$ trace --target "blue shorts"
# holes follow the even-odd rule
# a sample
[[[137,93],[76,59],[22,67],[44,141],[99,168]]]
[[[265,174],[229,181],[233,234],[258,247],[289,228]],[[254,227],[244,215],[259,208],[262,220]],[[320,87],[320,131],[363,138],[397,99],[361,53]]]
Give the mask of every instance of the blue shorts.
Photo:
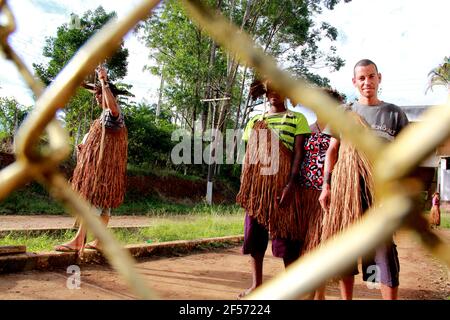
[[[247,214],[246,213],[244,225],[244,243],[242,249],[242,254],[250,254],[253,256],[263,256],[267,248],[269,240],[269,233],[265,227],[257,222],[258,221]],[[302,242],[298,240],[293,240],[280,238],[272,239],[272,252],[273,256],[286,259],[295,260],[300,256],[300,252],[302,248]]]

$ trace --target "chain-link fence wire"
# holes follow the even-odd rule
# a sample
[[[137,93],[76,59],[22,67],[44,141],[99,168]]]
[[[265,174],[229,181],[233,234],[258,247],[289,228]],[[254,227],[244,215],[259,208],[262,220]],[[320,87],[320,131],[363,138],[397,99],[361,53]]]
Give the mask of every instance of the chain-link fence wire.
[[[30,181],[35,180],[44,185],[55,199],[61,202],[70,213],[81,218],[82,223],[103,243],[103,252],[111,264],[125,280],[136,295],[142,298],[157,298],[156,294],[148,288],[140,275],[134,269],[134,262],[131,256],[114,238],[96,216],[90,205],[76,193],[58,170],[58,164],[68,156],[70,152],[68,134],[55,119],[56,112],[65,105],[83,80],[97,65],[117,49],[123,37],[140,21],[147,18],[153,8],[157,5],[159,1],[143,1],[130,12],[126,17],[108,23],[87,42],[74,56],[45,91],[41,82],[35,79],[8,42],[8,37],[15,29],[14,17],[6,1],[0,0],[0,14],[2,18],[0,28],[0,37],[1,47],[5,57],[13,62],[37,98],[35,107],[20,127],[16,137],[15,144],[16,161],[11,165],[0,171],[0,200],[4,199],[12,191]],[[48,144],[42,144],[40,140],[45,131],[48,140]]]
[[[302,257],[288,268],[286,272],[263,285],[247,297],[251,299],[290,299],[303,296],[321,285],[329,278],[340,275],[358,259],[392,236],[395,230],[405,224],[417,232],[426,247],[449,266],[450,262],[450,247],[429,230],[427,221],[422,216],[417,200],[421,187],[420,182],[407,177],[437,146],[446,140],[450,133],[450,114],[449,103],[426,113],[422,122],[414,127],[410,126],[404,130],[392,144],[385,145],[367,129],[362,128],[329,98],[302,80],[295,80],[287,73],[278,68],[274,59],[268,56],[256,45],[249,35],[242,32],[219,13],[203,6],[201,1],[182,1],[191,18],[216,41],[238,57],[240,61],[253,68],[270,79],[276,88],[290,98],[294,105],[300,103],[312,109],[322,121],[328,123],[335,132],[340,132],[342,137],[350,141],[367,155],[374,165],[374,175],[377,203],[366,213],[361,221],[352,226],[345,232],[326,242],[315,251]],[[432,122],[433,129],[429,130]]]
[[[199,1],[181,1],[191,18],[215,40],[245,64],[271,79],[276,79],[273,83],[276,88],[290,98],[293,103],[306,105],[314,111],[320,119],[330,124],[332,128],[365,152],[373,164],[377,203],[365,214],[363,219],[352,226],[345,232],[326,242],[318,249],[302,257],[288,268],[286,272],[266,283],[246,298],[253,299],[289,299],[302,297],[332,277],[337,276],[362,256],[380,244],[402,226],[407,226],[416,231],[425,246],[448,266],[450,265],[450,247],[428,228],[428,223],[422,216],[417,200],[421,188],[420,182],[408,177],[414,168],[450,135],[450,103],[425,113],[422,123],[406,128],[392,144],[385,145],[367,129],[363,128],[345,114],[330,98],[301,80],[295,79],[277,67],[275,60],[263,52],[246,33],[241,31],[221,14],[206,7]],[[145,286],[138,273],[134,270],[132,258],[113,238],[93,214],[89,204],[80,197],[57,170],[57,165],[69,155],[67,132],[55,120],[56,111],[67,102],[86,75],[101,61],[115,50],[123,37],[138,21],[146,18],[159,1],[143,1],[127,16],[115,22],[109,23],[96,34],[82,47],[49,87],[42,91],[42,84],[35,80],[7,42],[8,35],[14,31],[14,18],[5,0],[0,0],[0,12],[6,19],[6,23],[0,26],[0,39],[4,55],[16,64],[22,75],[38,98],[35,109],[22,125],[16,139],[16,153],[17,161],[0,172],[0,200],[5,198],[9,193],[32,179],[44,184],[53,196],[64,204],[68,211],[79,216],[91,231],[105,244],[104,252],[111,264],[125,279],[133,291],[141,298],[156,298],[154,292]],[[49,144],[41,147],[39,139],[45,131],[48,136]],[[434,127],[430,131],[430,122]]]

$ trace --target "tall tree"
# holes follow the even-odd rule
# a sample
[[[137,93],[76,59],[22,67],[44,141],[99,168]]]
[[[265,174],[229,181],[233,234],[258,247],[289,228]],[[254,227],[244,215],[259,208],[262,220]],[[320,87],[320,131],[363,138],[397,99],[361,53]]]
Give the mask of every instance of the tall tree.
[[[248,75],[233,56],[225,52],[193,25],[178,1],[170,0],[165,2],[153,16],[143,24],[143,39],[151,51],[151,57],[156,62],[149,68],[156,74],[161,75],[161,65],[164,65],[164,77],[166,84],[164,94],[165,101],[178,110],[190,110],[187,114],[183,112],[186,123],[193,130],[195,117],[201,112],[205,124],[209,105],[199,103],[202,97],[209,99],[229,97],[217,106],[216,124],[221,131],[226,127],[230,115],[237,116],[240,102],[245,103],[248,99],[242,97],[243,92],[248,93],[248,85],[253,78],[253,74]],[[243,30],[247,31],[264,50],[289,67],[292,72],[322,86],[328,85],[328,80],[314,73],[314,69],[326,67],[337,71],[345,62],[336,55],[336,50],[332,45],[327,52],[319,50],[318,42],[326,37],[332,41],[336,40],[338,30],[326,23],[315,27],[311,16],[321,12],[324,7],[332,10],[339,0],[313,0],[309,1],[297,0],[288,1],[278,0],[243,1],[225,0],[208,0],[207,4],[218,9]],[[238,116],[242,117],[241,111]]]
[[[50,83],[84,43],[95,33],[105,25],[108,21],[117,17],[116,12],[111,12],[107,13],[101,5],[93,11],[89,10],[83,14],[79,25],[75,27],[65,23],[57,28],[56,36],[51,36],[46,38],[46,43],[43,49],[43,56],[51,60],[45,64],[41,64],[34,63],[33,66],[38,77],[46,84]],[[121,45],[114,55],[107,59],[106,64],[109,73],[108,76],[112,81],[125,77],[127,70],[128,49],[124,48],[123,40]]]
[[[18,103],[14,98],[0,97],[0,137],[1,147],[4,151],[8,152],[12,152],[14,143],[14,137],[18,129],[20,124],[24,119],[26,115],[29,111],[31,107],[26,107]]]
[[[194,132],[197,115],[202,114],[203,129],[216,128],[223,133],[226,128],[238,127],[241,119],[241,125],[250,112],[249,86],[255,76],[252,71],[240,65],[239,61],[233,55],[226,52],[206,35],[201,28],[197,28],[187,16],[179,1],[169,0],[164,2],[153,16],[142,25],[143,39],[150,50],[153,64],[148,67],[154,74],[161,75],[161,65],[164,65],[163,75],[165,80],[164,99]],[[252,35],[255,41],[269,54],[288,67],[294,75],[303,77],[321,86],[327,85],[329,80],[314,73],[314,68],[327,67],[337,71],[345,62],[336,55],[336,49],[332,46],[325,52],[319,49],[319,41],[326,37],[332,41],[336,40],[337,30],[328,24],[314,25],[312,16],[321,12],[322,8],[332,9],[340,0],[293,0],[289,1],[279,0],[204,0],[206,4],[222,13],[241,29]],[[209,167],[209,175],[215,171],[214,165]],[[201,103],[202,97],[210,101]]]
[[[87,10],[80,19],[80,23],[75,27],[65,23],[57,28],[56,36],[51,36],[46,38],[46,43],[43,49],[43,56],[50,59],[47,63],[33,64],[34,69],[36,74],[44,83],[48,85],[79,49],[91,36],[105,25],[109,20],[118,17],[115,12],[107,12],[100,5],[95,11]],[[88,130],[90,122],[99,114],[100,110],[96,106],[94,99],[86,90],[80,88],[64,109],[64,118],[66,126],[76,145],[83,135]],[[108,70],[108,76],[112,81],[121,79],[127,74],[127,67],[128,49],[125,48],[123,41],[114,55],[107,59],[105,64]],[[95,80],[95,71],[88,79],[91,81]]]
[[[182,7],[178,1],[166,1],[154,15],[141,26],[143,33],[143,40],[150,49],[150,56],[155,62],[147,67],[151,72],[165,78],[164,99],[173,111],[183,118],[183,122],[194,132],[195,128],[195,122],[199,114],[205,114],[206,105],[200,101],[205,98],[208,79],[214,78],[214,74],[225,68],[223,60],[217,59],[215,53],[215,49],[211,49],[212,43],[210,39],[187,18]],[[215,84],[211,81],[208,85],[209,90],[214,90]]]

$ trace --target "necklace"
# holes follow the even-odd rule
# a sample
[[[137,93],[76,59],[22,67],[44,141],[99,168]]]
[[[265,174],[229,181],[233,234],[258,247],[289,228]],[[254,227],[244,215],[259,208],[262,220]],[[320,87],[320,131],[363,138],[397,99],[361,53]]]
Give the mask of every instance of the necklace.
[[[322,131],[318,123],[319,122],[315,122],[315,126],[318,132],[318,133],[322,133]]]

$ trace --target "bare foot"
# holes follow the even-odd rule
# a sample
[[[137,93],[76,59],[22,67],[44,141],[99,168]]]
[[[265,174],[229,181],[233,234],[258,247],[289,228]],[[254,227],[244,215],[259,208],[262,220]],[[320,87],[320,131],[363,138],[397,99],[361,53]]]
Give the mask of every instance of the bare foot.
[[[54,250],[60,252],[77,252],[81,249],[79,248],[73,247],[69,245],[65,244],[61,244],[54,247]]]
[[[57,244],[54,248],[55,251],[64,252],[76,252],[81,250],[83,246],[83,243],[75,240],[76,241],[72,241],[58,245]]]
[[[99,242],[98,240],[94,240],[94,241],[87,243],[85,246],[86,249],[91,249],[99,251],[101,250],[101,245],[100,247]]]
[[[256,288],[257,287],[251,287],[245,290],[240,293],[239,294],[237,297],[238,300],[245,298],[246,296],[253,292]]]

